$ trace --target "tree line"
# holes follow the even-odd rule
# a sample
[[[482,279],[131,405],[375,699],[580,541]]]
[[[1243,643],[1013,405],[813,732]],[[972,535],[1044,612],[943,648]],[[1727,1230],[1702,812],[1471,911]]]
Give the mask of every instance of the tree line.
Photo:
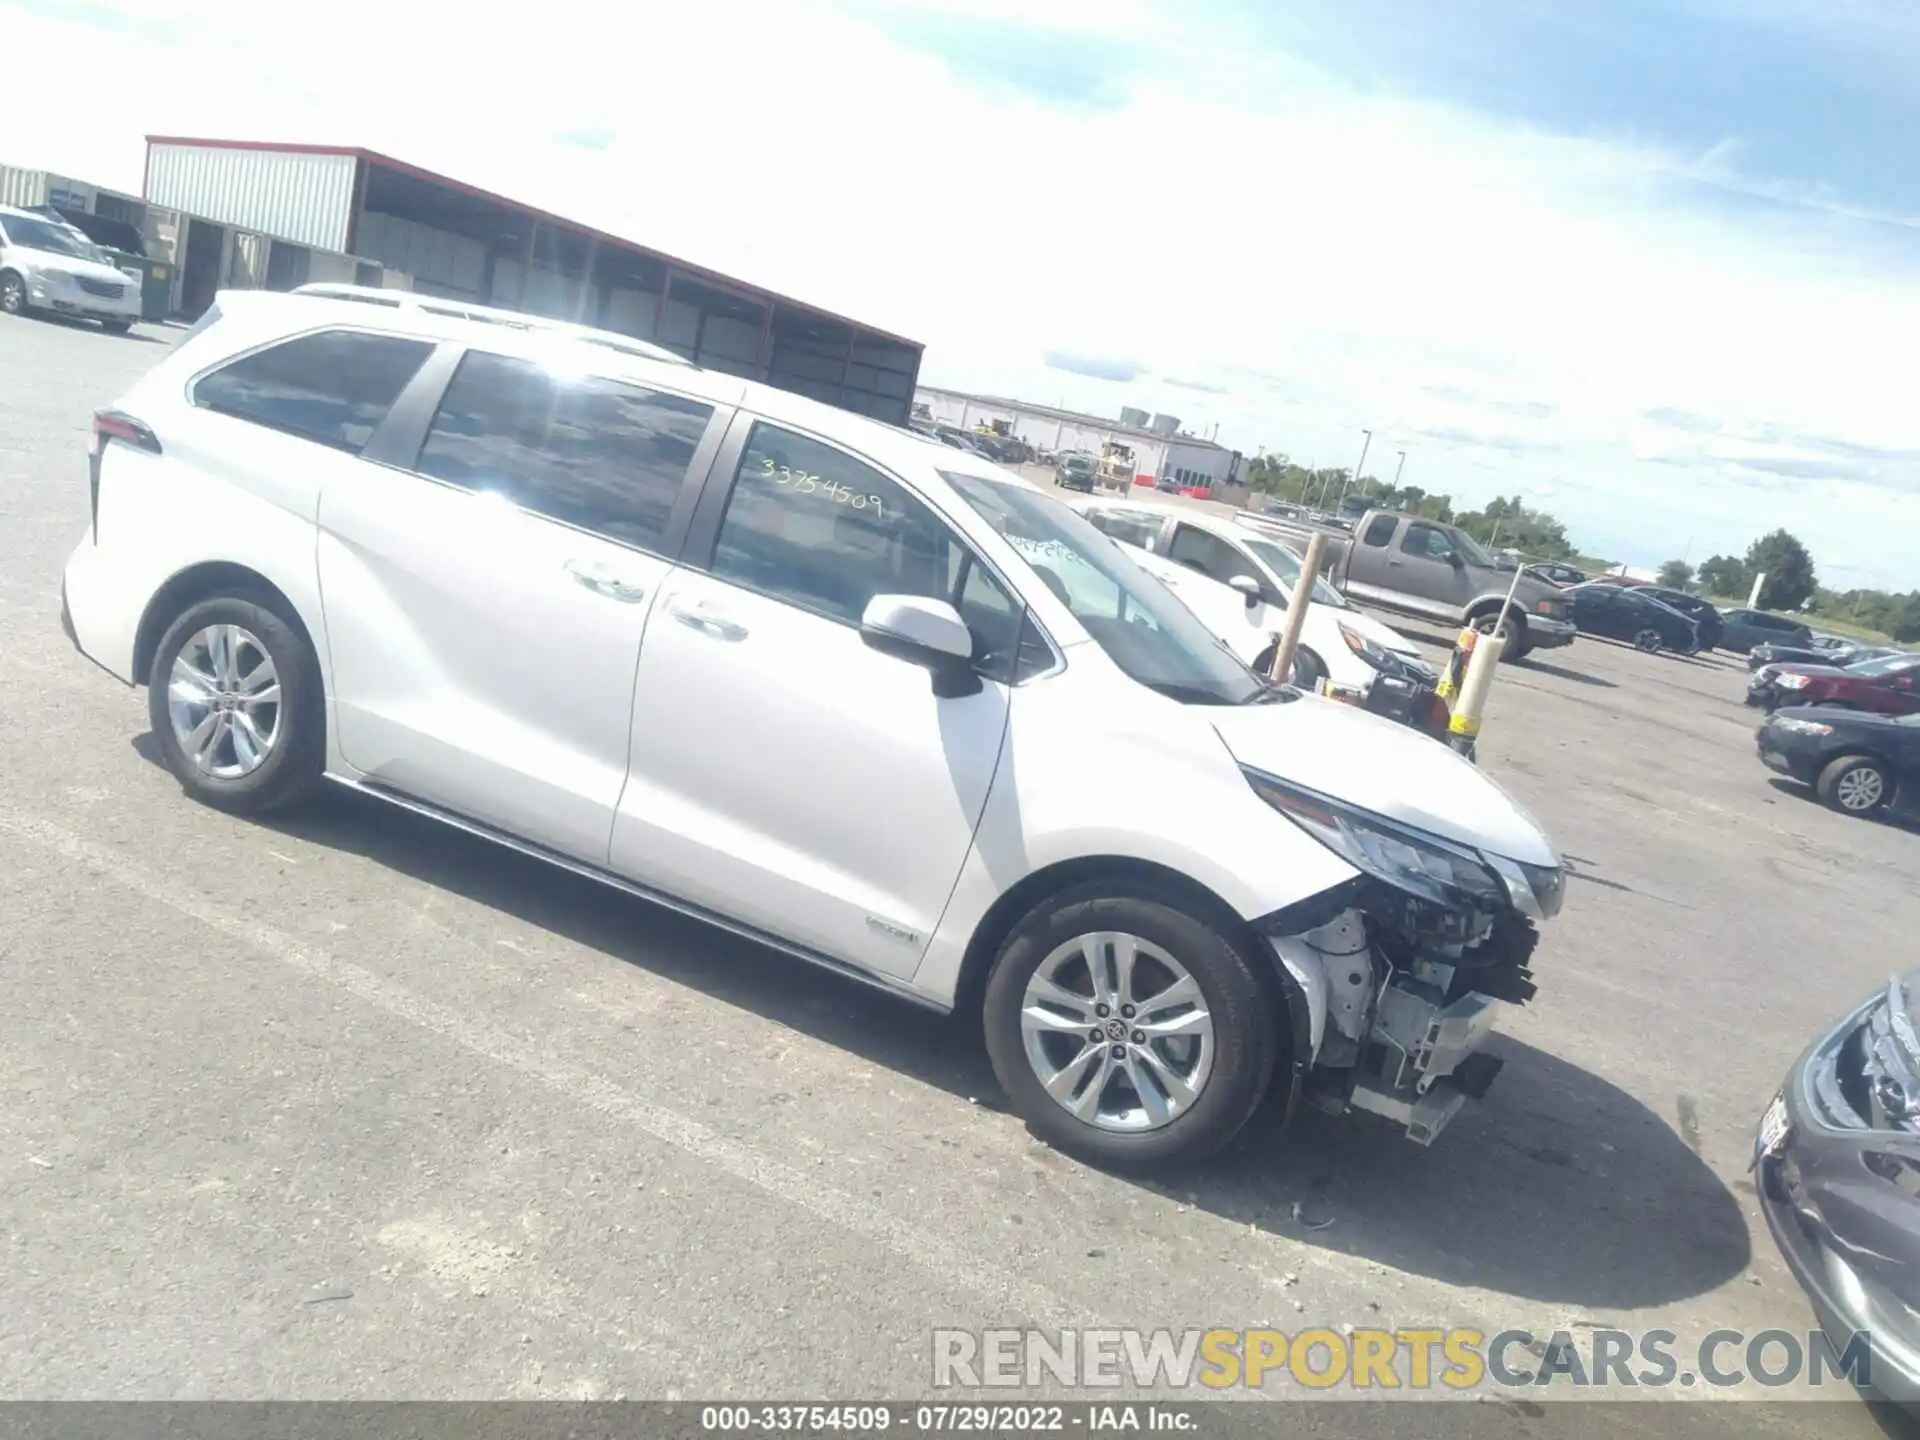
[[[1549,513],[1524,505],[1519,497],[1498,497],[1476,510],[1456,510],[1452,497],[1413,486],[1394,486],[1367,474],[1354,486],[1349,468],[1309,468],[1294,463],[1286,455],[1263,455],[1251,461],[1246,480],[1253,490],[1284,502],[1322,509],[1343,505],[1348,511],[1377,506],[1457,525],[1489,548],[1512,549],[1531,560],[1566,561],[1580,557],[1563,524]],[[1787,530],[1778,529],[1753,541],[1743,556],[1714,555],[1696,567],[1671,559],[1659,568],[1659,583],[1673,589],[1697,589],[1713,597],[1745,604],[1757,574],[1766,576],[1759,598],[1760,608],[1854,622],[1881,632],[1904,644],[1920,640],[1920,590],[1902,593],[1873,589],[1833,590],[1819,584],[1814,562],[1805,545]]]
[[[1385,484],[1369,474],[1357,486],[1349,485],[1350,469],[1312,469],[1292,463],[1285,455],[1257,457],[1248,468],[1247,482],[1252,489],[1284,502],[1319,508],[1337,508],[1344,493],[1346,509],[1380,507],[1456,525],[1486,546],[1515,550],[1532,560],[1560,561],[1574,559],[1578,553],[1568,538],[1563,524],[1548,513],[1524,505],[1519,497],[1496,498],[1478,509],[1456,510],[1450,494],[1430,493],[1418,486]]]

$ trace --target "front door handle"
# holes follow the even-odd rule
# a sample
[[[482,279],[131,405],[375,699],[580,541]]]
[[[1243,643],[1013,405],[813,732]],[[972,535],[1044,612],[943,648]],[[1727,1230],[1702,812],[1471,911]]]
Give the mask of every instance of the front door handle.
[[[624,603],[639,603],[645,599],[646,592],[644,588],[618,578],[597,562],[569,560],[563,568],[577,583],[594,592]]]
[[[689,606],[676,604],[669,606],[669,611],[677,621],[706,635],[729,642],[735,642],[745,639],[749,633],[745,627],[708,611],[702,603]]]

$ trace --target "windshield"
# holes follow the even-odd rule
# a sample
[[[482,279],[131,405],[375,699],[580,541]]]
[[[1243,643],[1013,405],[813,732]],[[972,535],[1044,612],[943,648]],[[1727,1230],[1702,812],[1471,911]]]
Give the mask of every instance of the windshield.
[[[1863,676],[1877,676],[1902,673],[1920,667],[1920,655],[1902,653],[1864,661],[1844,667],[1848,673]]]
[[[1240,542],[1281,579],[1288,589],[1289,598],[1300,573],[1302,562],[1301,558],[1282,545],[1266,539],[1244,539]],[[1347,609],[1345,599],[1324,580],[1316,577],[1311,594],[1313,602]]]
[[[11,243],[26,248],[106,264],[104,256],[93,243],[82,236],[61,226],[43,220],[10,216],[0,223]]]
[[[959,495],[1007,540],[1125,674],[1159,693],[1187,703],[1227,705],[1247,704],[1269,689],[1162,584],[1127,558],[1123,548],[1070,508],[1024,485],[953,472],[942,472]]]

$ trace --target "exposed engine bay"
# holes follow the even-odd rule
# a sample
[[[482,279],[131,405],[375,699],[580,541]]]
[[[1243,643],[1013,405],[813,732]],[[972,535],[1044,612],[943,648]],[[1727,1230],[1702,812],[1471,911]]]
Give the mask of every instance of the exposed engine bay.
[[[1484,1096],[1504,1062],[1480,1049],[1497,1024],[1499,1003],[1526,1004],[1537,991],[1529,965],[1539,935],[1531,920],[1512,909],[1487,905],[1444,906],[1381,884],[1366,885],[1335,917],[1301,933],[1269,937],[1288,981],[1295,1014],[1295,1076],[1299,1099],[1333,1112],[1362,1109],[1399,1122],[1414,1142],[1429,1145],[1467,1100]]]

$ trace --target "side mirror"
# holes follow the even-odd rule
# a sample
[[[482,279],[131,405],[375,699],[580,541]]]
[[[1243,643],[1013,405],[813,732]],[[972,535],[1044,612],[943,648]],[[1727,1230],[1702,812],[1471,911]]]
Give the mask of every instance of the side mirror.
[[[983,685],[971,667],[974,651],[973,635],[951,603],[898,593],[873,596],[864,610],[860,630],[864,643],[876,650],[930,671],[935,695],[940,698],[959,698],[979,692]]]
[[[1457,550],[1449,550],[1448,559],[1451,566],[1457,570],[1465,570],[1467,566],[1463,557]]]
[[[1243,574],[1234,576],[1229,582],[1229,586],[1243,595],[1249,608],[1257,606],[1261,601],[1261,588],[1257,580],[1252,577]]]

